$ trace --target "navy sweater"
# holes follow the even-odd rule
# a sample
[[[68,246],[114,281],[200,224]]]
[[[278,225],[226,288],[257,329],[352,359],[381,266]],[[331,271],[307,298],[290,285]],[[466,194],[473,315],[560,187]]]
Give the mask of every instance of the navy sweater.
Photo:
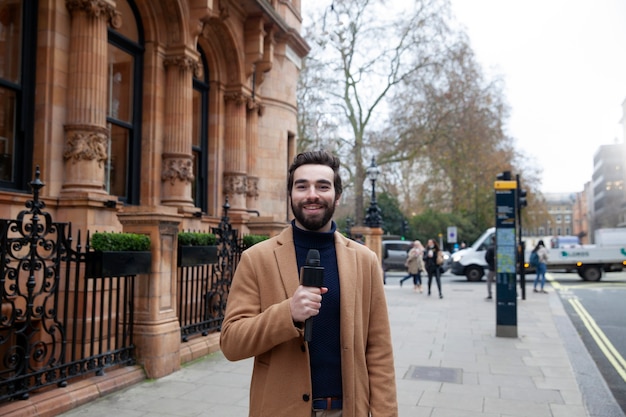
[[[342,397],[341,349],[340,334],[340,292],[338,268],[334,240],[334,233],[336,229],[336,223],[332,223],[331,231],[326,233],[306,231],[296,227],[294,221],[292,224],[298,269],[305,265],[308,249],[317,249],[320,253],[320,266],[324,268],[324,287],[328,287],[328,291],[323,297],[319,314],[313,318],[312,327],[312,340],[309,345],[313,398],[334,397]]]

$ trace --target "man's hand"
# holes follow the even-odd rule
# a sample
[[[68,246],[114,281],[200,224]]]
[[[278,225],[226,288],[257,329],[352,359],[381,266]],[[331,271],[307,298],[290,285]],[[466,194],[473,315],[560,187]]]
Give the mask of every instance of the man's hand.
[[[299,285],[292,297],[290,301],[290,306],[292,318],[294,322],[303,322],[307,319],[318,314],[321,307],[322,295],[328,291],[328,288],[324,287],[307,287]]]

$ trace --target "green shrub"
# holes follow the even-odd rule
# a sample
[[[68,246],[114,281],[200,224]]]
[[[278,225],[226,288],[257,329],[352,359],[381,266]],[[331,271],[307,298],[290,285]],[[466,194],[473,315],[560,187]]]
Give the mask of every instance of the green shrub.
[[[178,237],[178,246],[211,246],[216,245],[216,239],[215,235],[211,233],[197,232],[179,232]]]
[[[105,232],[94,232],[90,238],[90,246],[93,250],[100,251],[149,251],[151,242],[149,236],[141,234],[129,233]]]
[[[243,238],[243,243],[245,248],[248,248],[262,241],[269,239],[269,236],[265,235],[255,235],[251,234],[249,235],[244,235]]]

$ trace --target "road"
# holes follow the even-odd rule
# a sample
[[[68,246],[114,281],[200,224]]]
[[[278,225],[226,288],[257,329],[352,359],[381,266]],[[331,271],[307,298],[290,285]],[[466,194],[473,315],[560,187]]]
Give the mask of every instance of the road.
[[[613,272],[604,275],[600,282],[586,282],[581,280],[576,273],[566,273],[550,272],[547,276],[552,286],[558,293],[569,316],[619,405],[626,412],[626,272]],[[533,277],[529,276],[526,281],[531,284]]]

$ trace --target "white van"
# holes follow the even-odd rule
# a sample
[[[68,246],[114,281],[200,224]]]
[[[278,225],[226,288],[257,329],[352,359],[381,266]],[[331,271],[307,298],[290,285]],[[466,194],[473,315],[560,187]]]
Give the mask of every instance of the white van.
[[[485,253],[491,240],[491,236],[495,234],[495,228],[493,227],[488,229],[469,247],[458,251],[452,254],[452,260],[450,269],[453,274],[458,275],[465,275],[468,281],[481,281],[487,267],[487,263],[485,260]]]
[[[548,237],[542,240],[548,249],[548,270],[555,270],[576,271],[581,278],[586,281],[597,281],[601,279],[603,272],[620,271],[626,266],[626,245],[601,246],[593,245],[582,246],[573,242],[568,243],[566,238],[561,245],[556,241],[556,247],[551,247],[554,242]],[[451,271],[457,275],[465,275],[468,281],[480,281],[485,273],[487,266],[485,259],[485,253],[492,236],[495,232],[495,228],[489,228],[468,248],[458,251],[452,255]],[[529,260],[530,254],[539,238],[524,237],[525,249],[525,261]],[[525,262],[525,272],[532,272],[532,268]]]

